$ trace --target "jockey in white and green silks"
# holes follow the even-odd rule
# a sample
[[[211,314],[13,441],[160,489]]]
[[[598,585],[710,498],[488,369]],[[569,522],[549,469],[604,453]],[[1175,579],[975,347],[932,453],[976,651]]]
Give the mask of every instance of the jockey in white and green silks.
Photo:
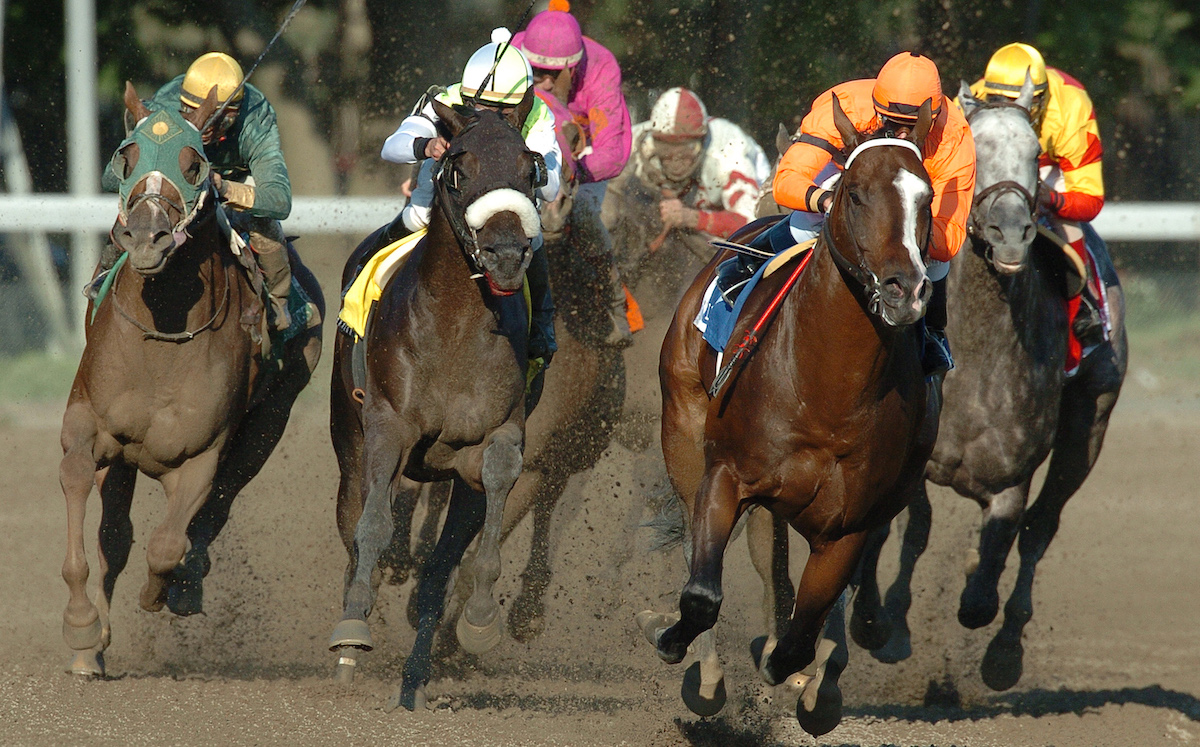
[[[396,221],[385,230],[382,241],[392,241],[428,225],[434,196],[433,179],[434,165],[446,151],[447,141],[439,135],[436,125],[438,119],[430,98],[448,106],[473,102],[475,106],[503,110],[519,105],[532,83],[532,71],[522,52],[507,43],[512,34],[506,29],[493,30],[492,42],[483,46],[472,55],[464,69],[461,82],[439,92],[432,89],[420,99],[413,111],[383,144],[381,158],[396,163],[421,163],[411,198]],[[562,157],[556,136],[554,114],[540,98],[535,97],[533,106],[520,130],[529,149],[543,156],[546,167],[546,183],[535,192],[541,200],[553,201],[559,194]],[[544,357],[547,364],[556,348],[553,326],[553,307],[550,297],[546,260],[540,236],[534,240],[535,252],[527,274],[533,305],[533,330],[530,341],[530,358]]]

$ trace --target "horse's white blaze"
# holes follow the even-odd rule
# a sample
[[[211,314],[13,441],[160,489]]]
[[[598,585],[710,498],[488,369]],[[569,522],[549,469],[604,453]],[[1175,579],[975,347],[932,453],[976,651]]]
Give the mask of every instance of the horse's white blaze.
[[[506,211],[515,212],[520,219],[523,231],[528,238],[532,239],[539,235],[541,227],[539,214],[532,201],[525,195],[515,189],[502,188],[487,192],[469,205],[465,213],[465,219],[471,228],[478,230],[495,214]]]
[[[145,192],[151,194],[162,194],[163,175],[160,172],[154,171],[147,176],[147,184]]]
[[[926,182],[916,175],[905,169],[901,169],[893,182],[899,192],[904,212],[903,237],[903,243],[908,250],[915,268],[924,276],[926,271],[924,263],[921,257],[921,249],[916,234],[919,211],[917,205],[929,194],[930,188]]]

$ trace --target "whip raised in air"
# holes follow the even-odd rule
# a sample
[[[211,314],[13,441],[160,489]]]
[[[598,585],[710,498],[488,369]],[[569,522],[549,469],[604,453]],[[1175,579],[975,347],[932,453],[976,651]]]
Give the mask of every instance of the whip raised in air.
[[[223,113],[228,106],[244,88],[245,84],[278,39],[307,0],[296,0],[288,14],[284,19],[277,31],[264,48],[258,57],[229,96],[221,104],[204,124],[200,132],[207,131]]]

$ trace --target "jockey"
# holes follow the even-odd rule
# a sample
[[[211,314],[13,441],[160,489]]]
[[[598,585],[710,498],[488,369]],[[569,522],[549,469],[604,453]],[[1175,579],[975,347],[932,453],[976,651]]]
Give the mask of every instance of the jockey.
[[[451,107],[469,100],[478,108],[500,111],[511,109],[521,102],[533,82],[530,65],[516,46],[510,43],[511,35],[507,29],[499,28],[492,32],[492,41],[476,51],[467,62],[460,82],[444,90],[432,89],[419,100],[413,111],[385,141],[381,153],[382,159],[396,163],[421,163],[410,200],[398,217],[381,233],[380,247],[428,225],[434,196],[433,173],[435,164],[447,150],[448,143],[437,131],[438,117],[429,98]],[[530,359],[541,358],[547,366],[557,348],[554,331],[554,308],[550,294],[547,261],[540,237],[534,241],[534,254],[527,271],[532,307],[532,327],[528,350]],[[535,96],[532,108],[521,128],[527,147],[544,158],[546,169],[546,183],[537,189],[537,197],[552,202],[559,194],[562,156],[556,136],[554,116],[545,103]]]
[[[840,173],[843,143],[834,123],[832,97],[837,96],[845,114],[860,133],[885,129],[906,139],[916,123],[920,106],[929,101],[934,121],[923,145],[924,164],[933,185],[932,227],[928,248],[927,273],[935,288],[925,318],[926,340],[924,355],[927,374],[940,373],[954,367],[944,333],[946,321],[945,286],[948,264],[963,244],[967,234],[966,226],[973,198],[975,178],[975,151],[970,129],[961,112],[942,93],[938,70],[931,60],[911,52],[903,52],[889,59],[875,79],[855,80],[840,84],[816,97],[809,114],[803,119],[797,141],[782,157],[772,186],[777,204],[794,209],[789,220],[792,238],[797,242],[816,237],[832,202],[832,178]]]
[[[997,50],[988,62],[984,77],[971,86],[972,94],[982,101],[1008,100],[1017,98],[1028,74],[1036,89],[1030,116],[1041,145],[1040,176],[1036,199],[1039,213],[1046,224],[1090,265],[1081,223],[1093,220],[1103,207],[1102,148],[1093,104],[1081,83],[1059,70],[1047,67],[1040,52],[1028,44],[1012,43]],[[1103,343],[1107,337],[1099,303],[1085,284],[1084,292],[1068,302],[1077,309],[1071,321],[1076,337],[1085,348]]]
[[[651,109],[650,121],[637,124],[633,130],[633,154],[626,170],[648,185],[668,196],[659,204],[664,229],[679,228],[724,238],[754,218],[761,186],[770,176],[770,165],[764,152],[752,138],[736,125],[725,119],[708,117],[704,104],[693,91],[677,86],[662,94]]]
[[[225,207],[233,228],[247,231],[263,272],[271,303],[269,318],[274,331],[286,331],[292,323],[287,306],[291,285],[291,271],[285,236],[280,221],[289,215],[292,205],[291,186],[281,147],[275,111],[260,90],[248,83],[233,95],[244,76],[239,63],[229,55],[219,52],[209,52],[196,59],[185,73],[161,87],[150,102],[151,109],[179,107],[186,112],[200,107],[214,86],[220,103],[233,99],[202,134],[206,156],[211,164],[213,185]],[[119,183],[109,164],[104,173],[103,187],[114,191]],[[101,260],[102,270],[110,269],[117,257],[105,256]]]
[[[579,185],[576,192],[574,214],[598,239],[593,242],[585,242],[585,248],[592,251],[587,258],[600,275],[608,273],[612,289],[610,308],[613,330],[608,343],[627,346],[632,340],[625,312],[625,294],[612,254],[612,241],[600,218],[607,180],[619,175],[629,158],[631,139],[630,117],[621,89],[621,71],[614,55],[593,39],[583,36],[577,20],[569,13],[569,1],[551,0],[549,9],[536,15],[525,30],[514,35],[513,43],[521,49],[532,65],[535,84],[541,90],[552,93],[565,105],[585,136],[576,155],[576,177]]]

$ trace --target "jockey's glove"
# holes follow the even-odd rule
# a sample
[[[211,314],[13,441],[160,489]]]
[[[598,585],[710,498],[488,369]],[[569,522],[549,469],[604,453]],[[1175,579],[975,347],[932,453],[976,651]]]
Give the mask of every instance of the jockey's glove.
[[[1048,214],[1057,214],[1062,210],[1065,205],[1065,197],[1062,193],[1055,190],[1046,185],[1045,182],[1038,182],[1037,201],[1039,210]]]

